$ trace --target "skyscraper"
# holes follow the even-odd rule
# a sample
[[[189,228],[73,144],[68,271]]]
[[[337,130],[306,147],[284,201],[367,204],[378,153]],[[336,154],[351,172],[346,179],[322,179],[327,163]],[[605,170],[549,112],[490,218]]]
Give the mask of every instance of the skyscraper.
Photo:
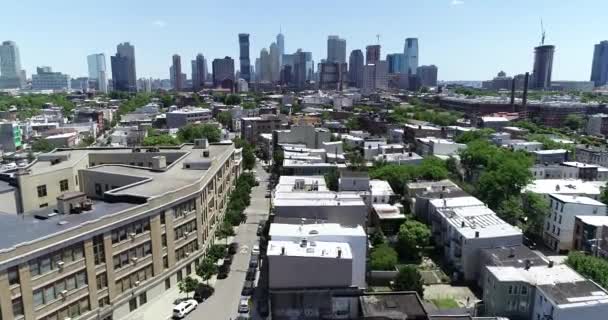
[[[95,89],[102,92],[107,93],[106,62],[105,58],[105,54],[102,53],[87,55],[89,81],[94,84]]]
[[[113,85],[114,90],[119,91],[123,91],[136,92],[137,88],[136,79],[136,69],[134,47],[128,42],[118,44],[116,55],[111,57],[111,62]]]
[[[374,64],[378,61],[380,60],[380,49],[381,49],[380,45],[368,45],[366,48],[366,64]]]
[[[240,77],[248,82],[251,80],[250,67],[250,59],[249,50],[250,46],[249,41],[249,34],[243,33],[238,35],[239,39],[240,57]]]
[[[279,53],[279,67],[282,67],[283,65],[283,55],[285,54],[284,39],[284,35],[281,33],[279,33],[276,37],[276,41]]]
[[[401,72],[409,75],[415,75],[417,71],[418,65],[418,38],[407,38],[405,41],[404,51],[405,59],[404,63],[405,69]]]
[[[304,52],[300,49],[293,54],[294,71],[293,69],[293,81],[295,85],[298,89],[302,89],[306,85],[308,69],[307,62],[308,62],[307,57],[307,52]]]
[[[227,56],[224,58],[217,58],[213,60],[212,65],[213,81],[214,87],[220,87],[233,90],[235,81],[235,68],[234,61],[231,57]]]
[[[595,45],[592,65],[591,78],[590,80],[593,81],[596,87],[603,86],[608,84],[608,41],[601,41],[600,43]]]
[[[280,81],[280,76],[279,54],[279,51],[277,45],[273,42],[270,46],[269,50],[270,62],[271,82],[275,83]]]
[[[327,41],[327,62],[331,62],[346,63],[346,40],[340,38],[336,35],[329,35]]]
[[[363,74],[364,60],[362,51],[358,49],[351,51],[349,59],[349,81],[350,85],[361,89],[363,82]]]
[[[395,53],[393,54],[389,54],[386,56],[386,60],[388,65],[388,74],[405,73],[405,54],[401,53]]]
[[[200,52],[193,61],[192,59],[192,75],[193,89],[198,92],[204,85],[206,78],[207,70],[204,56]]]
[[[553,59],[555,48],[555,46],[551,45],[542,45],[535,48],[535,55],[532,78],[532,82],[531,87],[535,89],[545,89],[549,88],[551,84],[552,68]]]
[[[23,88],[25,81],[22,76],[22,71],[21,66],[19,49],[15,42],[11,41],[4,41],[0,47],[0,88]]]
[[[259,59],[260,61],[258,69],[259,69],[258,74],[259,72],[259,80],[261,81],[265,81],[270,82],[271,80],[271,67],[270,56],[268,50],[265,48],[263,48],[260,53],[260,57]]]
[[[183,88],[182,76],[181,62],[181,58],[179,55],[175,54],[172,57],[172,61],[171,76],[173,89],[176,91],[181,91]]]
[[[428,66],[422,66],[418,67],[417,72],[417,77],[418,75],[420,85],[426,87],[436,87],[437,85],[437,80],[438,68],[434,65],[430,65]]]

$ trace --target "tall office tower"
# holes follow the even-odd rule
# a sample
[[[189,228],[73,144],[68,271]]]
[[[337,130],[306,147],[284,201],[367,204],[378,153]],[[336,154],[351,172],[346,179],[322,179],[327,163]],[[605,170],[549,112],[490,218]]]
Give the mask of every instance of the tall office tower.
[[[402,53],[396,53],[392,54],[387,54],[386,59],[388,66],[388,73],[390,74],[405,73],[405,55]]]
[[[268,50],[265,48],[263,48],[260,53],[259,64],[258,68],[259,78],[260,81],[267,81],[267,82],[271,81],[271,69],[270,56]]]
[[[175,54],[172,57],[171,77],[172,81],[172,86],[175,91],[181,91],[183,88],[182,75],[181,62],[181,58],[179,55]]]
[[[415,75],[417,71],[419,58],[418,53],[418,38],[407,38],[405,41],[404,51],[405,59],[404,64],[406,69],[401,72],[410,75]]]
[[[255,59],[255,70],[254,74],[256,82],[260,82],[261,80],[261,61],[259,57]]]
[[[532,78],[532,83],[531,88],[538,89],[547,89],[551,86],[552,66],[555,46],[551,45],[542,45],[535,48],[535,54]]]
[[[282,67],[283,65],[283,55],[285,54],[284,39],[284,35],[281,33],[279,33],[276,37],[276,41],[279,53],[279,67]]]
[[[116,55],[111,57],[111,62],[113,85],[113,89],[117,91],[121,91],[136,92],[137,88],[136,79],[136,69],[134,47],[128,42],[118,44]]]
[[[293,56],[293,63],[294,67],[293,72],[293,81],[296,88],[301,89],[305,86],[307,79],[308,74],[307,57],[307,52],[303,52],[300,48]]]
[[[600,43],[595,45],[592,65],[591,78],[590,80],[593,81],[596,87],[603,86],[608,84],[608,41],[601,41]]]
[[[213,83],[214,87],[220,87],[233,90],[235,81],[235,68],[234,61],[231,57],[227,56],[224,58],[218,58],[214,59],[212,63]]]
[[[366,64],[363,68],[363,77],[361,91],[364,93],[370,93],[375,90],[382,89],[388,89],[388,65],[386,60],[380,60],[373,64]]]
[[[380,45],[368,45],[366,48],[366,64],[374,64],[378,61],[380,60],[380,49],[381,49]]]
[[[240,78],[242,78],[248,82],[251,80],[250,67],[250,51],[249,34],[243,33],[238,35],[239,40],[240,56]]]
[[[4,88],[9,89],[16,88],[20,89],[24,87],[25,83],[25,79],[23,78],[20,59],[19,49],[15,42],[11,41],[4,41],[0,47],[0,89]]]
[[[342,90],[343,86],[346,77],[347,71],[347,63],[323,62],[319,64],[318,70],[319,72],[319,89]]]
[[[207,74],[205,59],[203,55],[200,52],[193,61],[192,59],[192,75],[193,89],[198,92],[204,85],[206,77],[206,72]]]
[[[100,53],[87,56],[88,68],[88,73],[89,81],[94,84],[94,89],[107,94],[106,62],[104,53]]]
[[[421,66],[417,68],[417,75],[421,86],[428,87],[436,87],[437,85],[438,69],[435,65],[431,65],[427,66]]]
[[[337,62],[342,63],[346,62],[346,40],[340,38],[336,35],[329,35],[327,41],[327,62]]]
[[[279,53],[278,46],[273,42],[270,46],[269,54],[270,58],[270,66],[271,78],[271,82],[275,83],[279,82],[280,78],[280,70]]]
[[[350,85],[361,89],[363,82],[363,74],[364,60],[362,51],[358,49],[351,51],[349,59],[349,81]]]

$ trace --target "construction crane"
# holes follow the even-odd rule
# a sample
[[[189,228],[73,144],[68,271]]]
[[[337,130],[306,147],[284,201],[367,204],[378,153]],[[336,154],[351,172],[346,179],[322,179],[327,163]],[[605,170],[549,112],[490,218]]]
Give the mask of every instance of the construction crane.
[[[542,18],[541,19],[541,41],[540,45],[543,46],[545,41],[546,35],[546,31],[545,31]]]
[[[376,35],[377,40],[377,44],[380,45],[380,39],[381,35],[379,34]]]

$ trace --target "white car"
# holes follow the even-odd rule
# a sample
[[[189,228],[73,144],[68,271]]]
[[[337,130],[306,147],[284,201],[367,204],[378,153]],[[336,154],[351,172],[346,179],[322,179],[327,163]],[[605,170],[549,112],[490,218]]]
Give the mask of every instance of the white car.
[[[173,307],[173,318],[176,319],[181,319],[185,317],[185,316],[197,308],[198,303],[196,300],[192,299],[188,299],[188,300],[183,301]]]
[[[244,297],[242,297],[239,302],[238,311],[240,313],[248,313],[249,311],[249,303],[248,298]]]
[[[260,251],[260,249],[259,244],[258,246],[257,244],[253,246],[252,250],[252,254],[255,255],[259,255]]]

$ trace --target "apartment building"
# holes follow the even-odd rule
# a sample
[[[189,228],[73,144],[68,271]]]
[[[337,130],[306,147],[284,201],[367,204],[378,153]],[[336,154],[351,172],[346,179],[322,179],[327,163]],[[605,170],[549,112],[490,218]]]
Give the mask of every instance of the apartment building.
[[[209,121],[212,117],[211,110],[204,108],[187,107],[175,110],[166,113],[167,126],[169,129],[176,128],[180,128],[190,124]]]
[[[572,195],[551,194],[549,201],[549,213],[545,218],[544,223],[543,240],[547,246],[557,252],[565,252],[573,249],[573,240],[575,224],[575,218],[578,216],[606,216],[606,205],[598,201],[588,197]]]
[[[548,319],[557,320],[583,319],[588,320],[605,320],[608,313],[608,292],[593,281],[587,280],[580,281],[564,282],[539,285],[537,288],[534,300],[534,310],[531,319],[536,320]]]
[[[184,277],[194,271],[198,262],[212,243],[217,225],[222,221],[228,196],[241,170],[241,151],[230,144],[209,145],[200,143],[169,149],[157,149],[147,152],[137,149],[95,149],[59,151],[44,155],[43,160],[32,163],[18,180],[22,195],[37,207],[44,200],[48,205],[23,215],[0,215],[0,252],[0,306],[2,319],[121,319],[153,297],[174,286]]]
[[[584,251],[595,256],[608,257],[608,216],[586,216],[576,216],[575,220],[573,240],[573,249],[579,251]]]

